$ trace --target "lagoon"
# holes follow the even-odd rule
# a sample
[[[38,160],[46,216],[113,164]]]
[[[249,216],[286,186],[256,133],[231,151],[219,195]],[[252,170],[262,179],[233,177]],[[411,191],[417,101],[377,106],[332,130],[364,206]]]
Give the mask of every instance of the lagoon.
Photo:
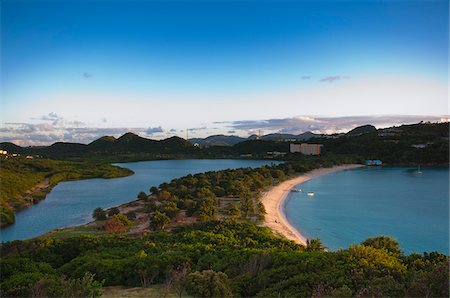
[[[285,203],[286,216],[292,225],[308,238],[320,238],[325,246],[332,250],[347,247],[353,243],[357,244],[367,238],[382,235],[390,236],[398,240],[405,253],[438,251],[444,253],[449,254],[449,168],[423,167],[419,174],[417,168],[403,167],[366,167],[357,169],[338,172],[315,178],[296,187],[302,189],[302,193],[290,193]],[[308,197],[306,192],[315,192],[315,197]]]
[[[128,168],[134,171],[134,175],[122,178],[108,179],[93,179],[65,182],[60,183],[47,195],[46,199],[35,205],[16,213],[16,223],[0,230],[1,241],[21,240],[37,236],[54,229],[87,223],[92,220],[92,212],[96,207],[108,208],[134,200],[140,191],[148,193],[151,186],[157,186],[164,182],[190,174],[218,170],[248,167],[254,168],[273,163],[273,161],[261,160],[164,160],[160,161],[148,161],[118,164],[116,165]]]

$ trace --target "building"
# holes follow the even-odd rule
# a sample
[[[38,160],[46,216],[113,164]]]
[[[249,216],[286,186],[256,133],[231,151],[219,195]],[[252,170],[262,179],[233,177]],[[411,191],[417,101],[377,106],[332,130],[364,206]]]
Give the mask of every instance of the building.
[[[267,152],[267,157],[275,158],[279,157],[283,157],[288,153],[284,152],[272,151],[274,152]]]
[[[323,145],[319,144],[309,144],[305,143],[299,144],[292,144],[291,142],[290,147],[290,152],[293,153],[301,153],[305,155],[320,155]]]
[[[0,150],[0,154],[3,155],[7,155],[7,151],[5,150]]]
[[[380,166],[382,165],[382,161],[380,160],[366,160],[365,163],[367,166]]]

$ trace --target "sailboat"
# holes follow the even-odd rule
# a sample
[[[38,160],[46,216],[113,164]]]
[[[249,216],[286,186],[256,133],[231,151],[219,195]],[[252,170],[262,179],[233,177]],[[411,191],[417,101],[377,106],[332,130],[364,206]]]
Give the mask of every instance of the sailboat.
[[[422,174],[421,170],[420,169],[420,165],[418,165],[417,174]]]

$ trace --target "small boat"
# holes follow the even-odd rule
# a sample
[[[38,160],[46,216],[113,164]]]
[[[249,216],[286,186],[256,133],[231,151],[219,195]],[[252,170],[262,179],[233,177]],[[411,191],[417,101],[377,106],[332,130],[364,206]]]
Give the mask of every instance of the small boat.
[[[297,189],[293,188],[292,190],[291,188],[291,192],[302,192],[302,190],[301,189]]]
[[[420,169],[420,165],[419,165],[417,170],[417,174],[422,174],[421,170]]]
[[[315,196],[315,193],[313,192],[309,192],[308,191],[307,196],[311,197]]]

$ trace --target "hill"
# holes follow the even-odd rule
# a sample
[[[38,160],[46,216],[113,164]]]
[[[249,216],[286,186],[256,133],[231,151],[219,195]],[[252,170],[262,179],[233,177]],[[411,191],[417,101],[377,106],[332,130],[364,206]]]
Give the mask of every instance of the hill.
[[[214,136],[209,136],[205,138],[193,138],[189,139],[190,142],[194,144],[196,143],[203,146],[231,146],[244,141],[248,139],[245,138],[236,136],[216,135],[212,135]]]
[[[49,146],[35,147],[23,147],[17,146],[11,143],[0,143],[0,149],[6,150],[10,153],[26,154],[33,155],[38,155],[49,158],[61,159],[82,158],[96,158],[100,159],[105,158],[112,158],[113,161],[115,157],[125,156],[140,155],[141,158],[148,159],[165,157],[165,155],[188,154],[197,152],[197,148],[193,146],[190,142],[178,137],[172,137],[161,141],[144,138],[132,133],[127,133],[117,139],[111,136],[104,136],[88,144],[70,143],[57,142]]]
[[[323,144],[326,152],[338,154],[355,154],[367,159],[380,159],[384,162],[390,164],[410,164],[449,165],[449,123],[420,123],[414,124],[375,130],[366,126],[353,132],[336,138],[317,138],[313,141]]]
[[[254,140],[279,141],[285,141],[283,142],[292,141],[303,141],[308,140],[315,137],[321,137],[321,134],[315,134],[309,131],[298,135],[290,134],[275,133],[264,135],[260,137],[256,135],[252,135],[247,138],[236,136],[217,135],[209,136],[205,138],[193,138],[189,139],[193,144],[196,143],[203,146],[232,146],[245,141]]]
[[[281,134],[270,134],[257,139],[254,135],[247,139],[234,136],[216,135],[203,139],[196,138],[189,141],[178,137],[173,137],[159,141],[141,137],[132,133],[127,133],[117,139],[110,136],[106,136],[94,141],[87,145],[74,143],[56,143],[47,147],[22,147],[9,143],[1,143],[0,148],[11,153],[38,155],[50,158],[82,160],[88,159],[112,162],[120,162],[169,158],[234,158],[243,155],[251,156],[255,158],[264,158],[270,151],[289,152],[289,141],[306,141],[325,145],[322,154],[340,154],[357,155],[365,159],[381,159],[384,163],[395,164],[416,164],[449,165],[449,123],[419,123],[410,125],[405,125],[377,130],[373,125],[366,125],[355,128],[346,134],[334,135],[320,135],[308,132],[299,135]],[[192,142],[205,146],[195,147]],[[290,160],[297,155],[287,156]]]
[[[360,126],[353,129],[346,134],[348,136],[356,136],[364,134],[373,132],[377,130],[374,125],[363,125],[365,126]]]

